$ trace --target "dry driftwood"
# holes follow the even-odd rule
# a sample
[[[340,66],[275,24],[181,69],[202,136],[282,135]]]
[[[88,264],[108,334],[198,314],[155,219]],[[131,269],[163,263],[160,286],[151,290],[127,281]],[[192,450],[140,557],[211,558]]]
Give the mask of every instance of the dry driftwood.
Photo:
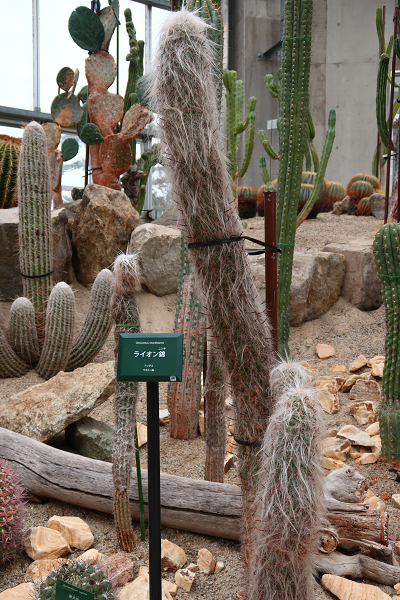
[[[313,560],[315,570],[320,573],[327,573],[343,577],[355,579],[361,579],[365,578],[388,585],[393,586],[400,581],[400,568],[373,559],[361,554],[351,556],[345,555],[336,550],[328,555],[318,554]]]
[[[20,473],[23,485],[38,498],[50,498],[111,514],[113,510],[113,497],[114,489],[110,464],[62,451],[0,427],[0,457],[8,459]],[[241,511],[241,494],[238,486],[184,478],[161,473],[161,509],[163,525],[209,535],[231,539],[239,539],[238,519]],[[338,544],[354,544],[378,550],[387,547],[387,514],[368,511],[363,507],[364,513],[328,513],[328,522],[337,530],[324,529],[320,536],[326,540],[322,545],[325,552],[332,552]],[[136,470],[132,468],[132,481],[129,491],[131,514],[134,519],[139,519],[139,509]],[[147,514],[147,471],[142,470],[145,510]]]
[[[324,492],[327,510],[334,512],[338,511],[343,512],[362,512],[368,510],[368,503],[363,503],[368,487],[365,478],[352,467],[348,466],[330,472],[326,477],[324,481]]]
[[[9,460],[20,474],[22,483],[31,493],[40,498],[51,498],[72,504],[112,514],[114,489],[110,463],[95,460],[62,451],[0,427],[0,457]],[[209,535],[231,539],[239,539],[238,519],[241,511],[241,492],[238,486],[184,478],[161,473],[161,525]],[[136,470],[132,469],[131,483],[129,491],[131,514],[134,519],[139,520],[139,508]],[[147,515],[147,471],[142,469],[142,479],[146,519]]]

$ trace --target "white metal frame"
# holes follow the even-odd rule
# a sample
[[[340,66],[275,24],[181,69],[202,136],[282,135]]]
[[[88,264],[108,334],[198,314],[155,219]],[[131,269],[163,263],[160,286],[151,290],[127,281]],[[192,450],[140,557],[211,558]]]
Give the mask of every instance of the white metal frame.
[[[32,27],[33,49],[33,109],[40,112],[40,9],[39,0],[32,0]]]

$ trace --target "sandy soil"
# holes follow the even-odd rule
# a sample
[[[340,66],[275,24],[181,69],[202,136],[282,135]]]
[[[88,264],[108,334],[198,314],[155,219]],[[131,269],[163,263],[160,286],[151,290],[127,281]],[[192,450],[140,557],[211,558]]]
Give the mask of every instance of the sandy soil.
[[[385,322],[383,307],[371,312],[362,312],[341,299],[321,318],[291,329],[290,348],[294,359],[309,361],[317,370],[315,376],[330,375],[329,366],[338,363],[348,366],[360,353],[369,358],[384,352]],[[194,599],[227,600],[234,599],[241,588],[240,580],[241,562],[239,545],[235,542],[164,528],[162,535],[183,547],[190,561],[195,562],[197,551],[203,547],[209,548],[217,560],[223,560],[226,566],[220,574],[208,577],[199,575],[189,596]],[[345,242],[351,239],[371,239],[382,223],[371,217],[338,217],[328,214],[306,222],[299,229],[296,240],[296,250],[321,249],[329,242]],[[79,516],[89,523],[95,537],[94,547],[107,555],[118,551],[112,516],[48,500],[43,505],[27,504],[27,526],[44,525],[53,514]],[[200,437],[189,442],[170,439],[168,427],[161,427],[161,467],[164,472],[201,479],[203,475],[205,452],[204,440]],[[158,298],[144,291],[139,298],[143,331],[169,332],[173,329],[176,305],[176,294]],[[400,485],[395,480],[395,475],[379,463],[357,467],[370,484],[373,477],[378,478],[372,489],[378,495],[400,493]],[[31,560],[24,554],[15,564],[2,567],[0,573],[0,592],[29,579],[24,573]],[[5,398],[42,380],[34,372],[22,378],[0,381],[0,397]],[[340,411],[334,415],[326,415],[327,427],[355,422],[348,412],[348,394],[340,394]],[[141,564],[148,564],[148,542],[141,543],[138,524],[133,523],[137,545],[131,557],[137,570]],[[79,284],[74,286],[79,325],[86,314],[90,292]],[[389,516],[389,535],[400,539],[400,512],[388,500],[387,505]],[[335,356],[322,362],[316,355],[315,347],[320,341],[335,346]],[[112,398],[93,412],[92,416],[112,424]],[[248,234],[263,240],[263,219],[256,218],[248,221]],[[103,362],[113,358],[113,342],[105,343],[95,362]],[[138,420],[146,423],[145,390],[143,385],[138,406]],[[317,580],[315,584],[315,600],[334,597],[325,591]],[[161,385],[161,407],[166,407],[166,385]],[[146,466],[146,446],[141,449],[141,465]],[[234,483],[236,474],[231,470],[226,477],[226,482]],[[65,448],[61,435],[52,443]],[[393,588],[378,586],[387,593],[394,594]],[[186,597],[186,593],[179,589],[178,598]],[[3,314],[7,314],[9,305],[3,304]],[[173,580],[173,575],[167,575],[168,579]],[[349,458],[348,464],[355,464]]]

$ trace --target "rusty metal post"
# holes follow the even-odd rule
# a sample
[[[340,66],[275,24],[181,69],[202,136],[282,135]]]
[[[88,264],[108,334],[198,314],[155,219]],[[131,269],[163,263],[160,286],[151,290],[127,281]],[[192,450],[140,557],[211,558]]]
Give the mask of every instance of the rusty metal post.
[[[380,52],[381,54],[385,52],[384,40],[385,32],[385,22],[386,6],[383,6],[382,11],[382,35]],[[379,132],[378,130],[377,137],[377,152],[376,173],[376,177],[379,178],[380,174],[380,137]]]
[[[171,0],[171,11],[174,11],[175,9],[175,0]]]
[[[271,322],[273,345],[273,349],[277,354],[278,348],[278,312],[277,289],[277,259],[275,251],[265,248],[265,282],[266,304],[266,310]],[[266,192],[264,194],[264,214],[265,236],[265,242],[276,247],[276,191]]]
[[[392,154],[392,139],[393,117],[394,88],[395,78],[396,54],[393,44],[392,61],[392,76],[390,92],[389,119],[388,155],[387,164],[385,199],[385,206],[384,223],[387,223],[388,215],[389,186],[390,184],[390,169]],[[399,10],[397,6],[396,7],[394,17],[394,41],[397,37],[397,33]]]

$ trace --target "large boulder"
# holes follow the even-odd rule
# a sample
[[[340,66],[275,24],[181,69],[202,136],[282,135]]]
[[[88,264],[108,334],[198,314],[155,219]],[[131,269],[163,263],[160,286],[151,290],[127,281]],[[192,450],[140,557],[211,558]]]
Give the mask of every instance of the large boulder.
[[[8,209],[0,209],[0,296],[3,301],[12,301],[17,296],[22,296],[23,291],[18,259],[19,251],[18,228],[19,220],[18,207]],[[67,220],[63,209],[58,209],[51,212],[53,233],[53,263],[55,271],[53,278],[54,282],[64,281],[68,283],[73,283],[75,278],[72,266],[72,247],[67,230]]]
[[[332,253],[343,255],[346,260],[346,272],[341,293],[344,298],[360,310],[367,311],[374,310],[380,307],[382,303],[381,285],[377,273],[373,253],[373,240],[360,239],[342,243],[330,243],[322,251]]]
[[[94,459],[108,462],[112,462],[113,433],[113,429],[106,423],[97,420],[89,416],[83,418],[68,425],[65,431],[66,439],[70,446],[80,454],[87,457]]]
[[[0,402],[1,426],[41,442],[45,442],[62,431],[71,423],[78,420],[87,415],[95,408],[107,400],[115,390],[114,360],[100,364],[93,363],[69,373],[61,372],[48,381],[31,387]]]
[[[319,252],[314,253],[294,252],[292,279],[289,298],[289,313],[290,325],[297,326],[306,321],[317,319],[328,311],[339,298],[345,274],[345,262],[343,257],[339,257],[334,254],[330,254]],[[265,298],[265,276],[264,255],[248,257],[256,286],[263,302]]]
[[[141,224],[139,213],[132,206],[128,197],[122,192],[94,184],[89,184],[86,188],[81,202],[77,208],[74,219],[70,224],[72,234],[73,256],[73,263],[76,276],[80,283],[87,286],[93,283],[98,273],[105,268],[109,268],[119,254],[125,253],[132,231]]]
[[[178,292],[180,265],[181,239],[181,232],[180,230],[154,224],[144,224],[136,228],[131,237],[128,249],[128,253],[137,253],[141,272],[142,281],[152,293],[158,296],[162,296]]]

